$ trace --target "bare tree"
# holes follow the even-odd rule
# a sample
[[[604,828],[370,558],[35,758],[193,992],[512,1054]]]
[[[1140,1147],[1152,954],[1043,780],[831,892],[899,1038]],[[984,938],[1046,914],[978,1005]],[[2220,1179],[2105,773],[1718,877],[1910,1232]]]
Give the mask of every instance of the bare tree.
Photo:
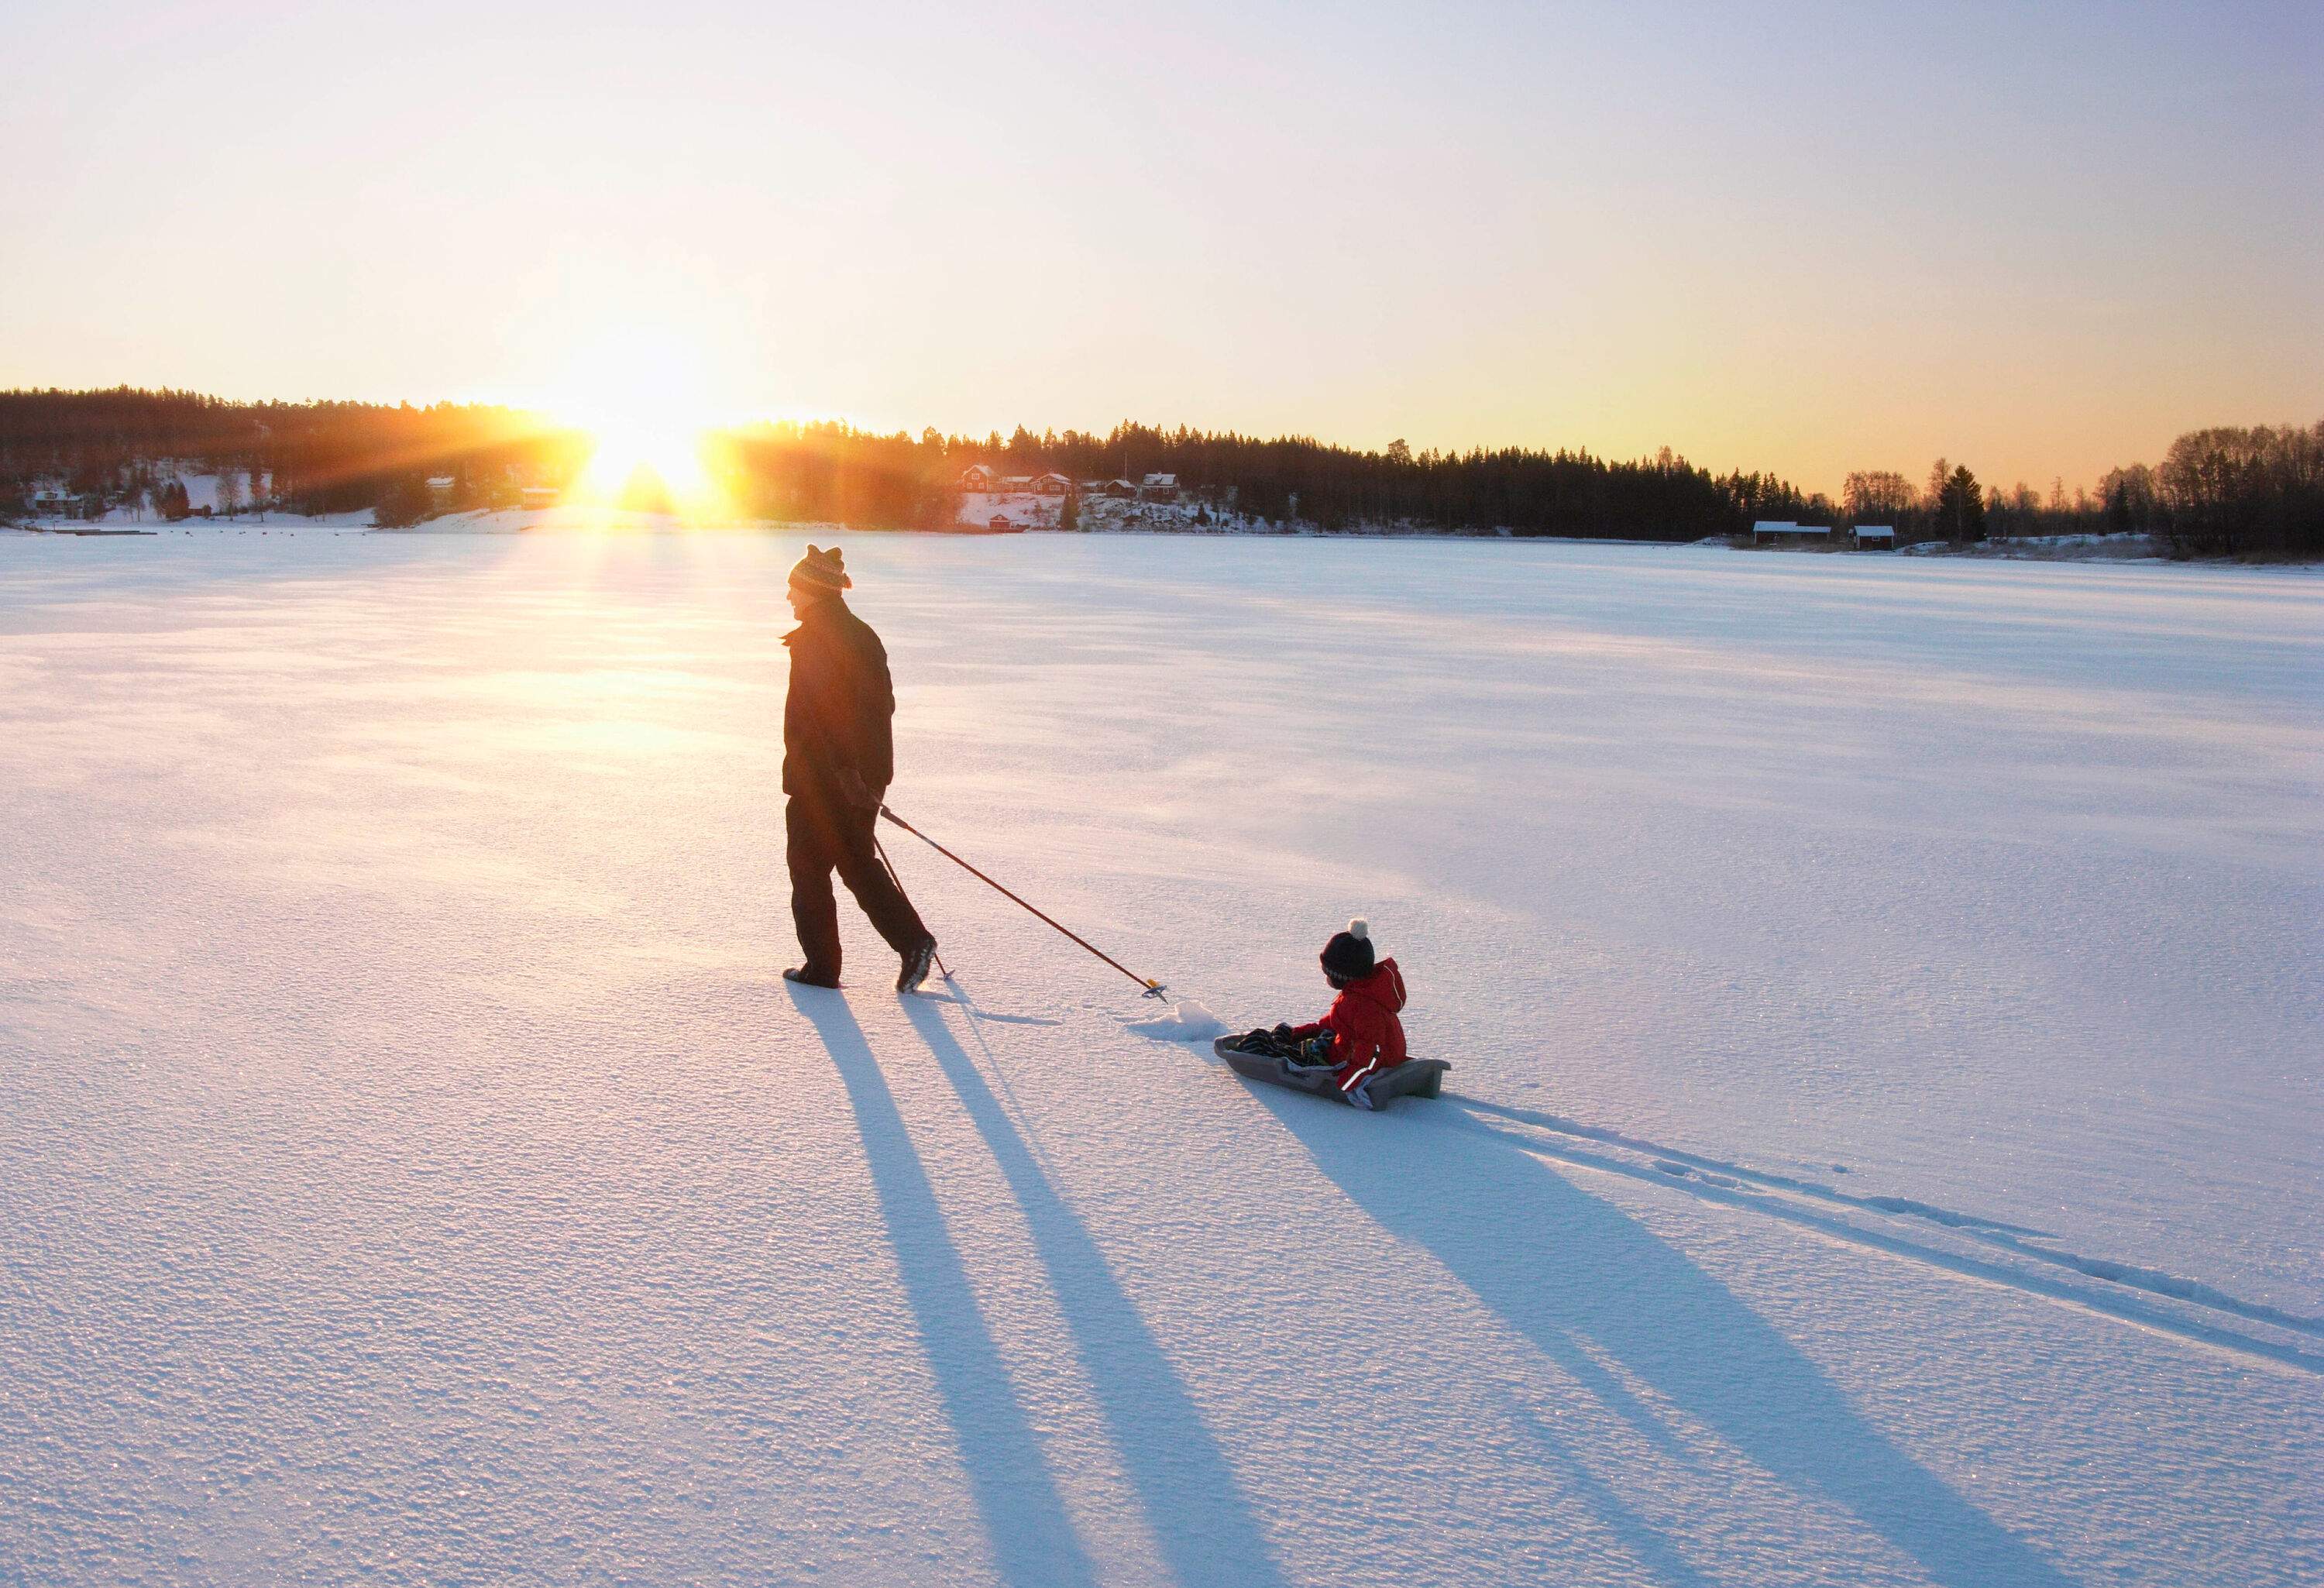
[[[2171,517],[2168,530],[2174,549],[2182,555],[2318,554],[2324,551],[2324,420],[2312,427],[2221,427],[2190,432],[2175,440],[2154,475],[2159,494]]]
[[[1895,471],[1859,471],[1849,474],[1844,483],[1843,507],[1851,522],[1862,523],[1892,522],[1915,506],[1916,495],[1907,478]]]

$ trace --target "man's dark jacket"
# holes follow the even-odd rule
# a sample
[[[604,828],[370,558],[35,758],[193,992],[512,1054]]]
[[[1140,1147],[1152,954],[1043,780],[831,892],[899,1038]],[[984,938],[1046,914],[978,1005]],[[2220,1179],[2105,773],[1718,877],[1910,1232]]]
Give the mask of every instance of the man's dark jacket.
[[[785,712],[783,791],[842,803],[853,792],[844,773],[853,771],[872,799],[882,794],[893,777],[892,720],[894,700],[886,652],[876,633],[835,596],[816,602],[783,642],[790,650],[790,678]]]

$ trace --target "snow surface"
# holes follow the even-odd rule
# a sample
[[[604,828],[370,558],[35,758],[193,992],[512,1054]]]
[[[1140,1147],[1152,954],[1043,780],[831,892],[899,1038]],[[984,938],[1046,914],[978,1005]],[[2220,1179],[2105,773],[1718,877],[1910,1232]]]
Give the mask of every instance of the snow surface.
[[[844,994],[791,989],[779,808],[781,577],[806,535],[403,536],[283,525],[144,538],[0,537],[0,1583],[2312,1583],[2324,1578],[2324,1103],[2318,1081],[2324,583],[2301,571],[1812,558],[1484,541],[845,536],[860,608],[886,636],[900,685],[899,809],[1188,1004],[1171,1013],[900,833],[888,846],[959,980],[904,1001],[859,918]],[[1354,913],[1406,970],[1415,1049],[1454,1061],[1447,1098],[1373,1116],[1243,1083],[1177,1035],[1209,1011],[1236,1028],[1321,1011],[1320,943]]]
[[[1957,547],[1944,541],[1924,541],[1896,548],[1901,554],[1922,556],[1960,556],[2037,559],[2140,559],[2162,557],[2166,551],[2157,537],[2140,532],[2117,531],[2114,532],[2000,537]]]

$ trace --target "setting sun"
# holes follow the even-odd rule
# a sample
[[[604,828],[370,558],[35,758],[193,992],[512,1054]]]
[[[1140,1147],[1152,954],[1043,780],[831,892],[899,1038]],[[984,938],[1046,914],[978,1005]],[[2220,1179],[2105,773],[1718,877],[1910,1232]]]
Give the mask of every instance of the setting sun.
[[[713,488],[703,459],[706,439],[716,421],[705,402],[701,361],[686,345],[671,337],[634,331],[602,340],[577,358],[555,407],[561,415],[589,432],[595,447],[578,484],[582,494],[609,504],[640,495],[666,494],[674,508],[696,512],[707,505]]]

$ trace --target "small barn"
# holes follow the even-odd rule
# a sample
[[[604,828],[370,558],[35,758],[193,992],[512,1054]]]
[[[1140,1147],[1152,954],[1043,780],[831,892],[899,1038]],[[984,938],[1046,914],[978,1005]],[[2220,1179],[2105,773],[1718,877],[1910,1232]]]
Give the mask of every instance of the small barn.
[[[1753,527],[1754,544],[1782,543],[1805,544],[1812,543],[1828,544],[1832,531],[1829,526],[1803,525],[1793,521],[1757,521]]]
[[[1176,500],[1179,493],[1179,485],[1175,473],[1150,473],[1145,475],[1139,488],[1139,496],[1145,500],[1157,502],[1172,502]]]
[[[1894,549],[1895,543],[1895,531],[1894,526],[1868,525],[1858,525],[1854,532],[1856,541],[1859,549]]]
[[[1054,472],[1035,476],[1030,482],[1029,488],[1032,494],[1047,497],[1064,497],[1072,491],[1072,482],[1065,475]]]
[[[431,476],[425,481],[432,507],[438,511],[448,510],[451,505],[456,480],[452,476]]]
[[[526,510],[544,510],[556,506],[559,494],[555,487],[541,485],[523,486],[520,492],[520,505]]]

